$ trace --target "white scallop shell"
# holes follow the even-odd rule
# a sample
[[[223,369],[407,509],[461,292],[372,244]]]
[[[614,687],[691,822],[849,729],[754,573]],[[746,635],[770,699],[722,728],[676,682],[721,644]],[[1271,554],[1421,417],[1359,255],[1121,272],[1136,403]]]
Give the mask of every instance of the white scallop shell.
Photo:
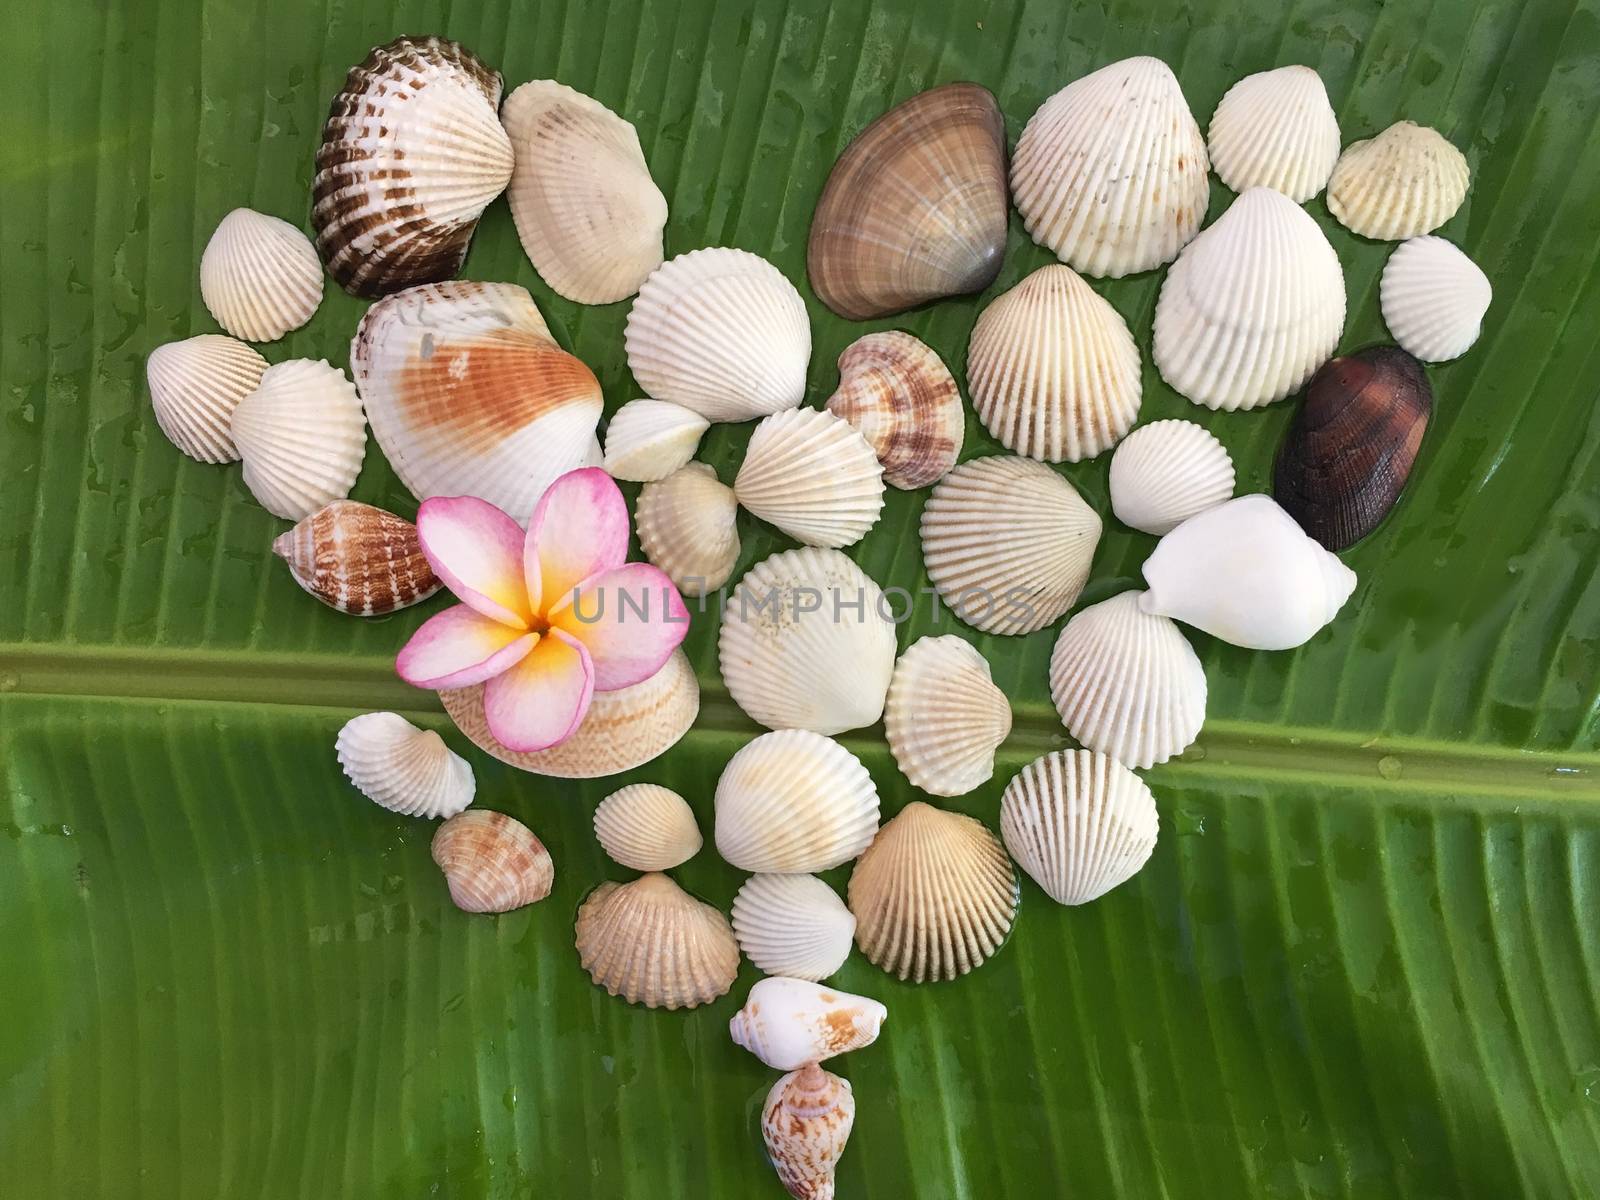
[[[693,462],[661,480],[644,484],[636,506],[636,527],[641,546],[648,560],[666,573],[685,595],[701,596],[721,588],[731,575],[742,547],[736,525],[737,503],[732,489],[721,483],[709,464]]]
[[[1229,89],[1213,114],[1208,133],[1208,148],[1212,166],[1223,183],[1237,193],[1259,185],[1277,190],[1300,204],[1312,198],[1325,187],[1340,153],[1340,130],[1323,81],[1313,67],[1291,65],[1246,76]]]
[[[632,401],[624,405],[608,422],[605,435],[604,468],[616,479],[637,482],[649,482],[666,478],[691,460],[709,423],[697,413],[678,405],[646,398]]]
[[[1464,200],[1470,180],[1470,169],[1464,155],[1435,129],[1402,120],[1372,138],[1354,142],[1340,156],[1328,184],[1327,206],[1336,219],[1357,235],[1382,240],[1401,240],[1429,233],[1450,219]]]
[[[1208,164],[1205,143],[1171,70],[1159,58],[1135,57],[1108,65],[1071,83],[1051,97],[1032,115],[1016,146],[1011,167],[1012,197],[1033,240],[1053,250],[1062,261],[1086,275],[1118,277],[1168,263],[1200,227],[1208,203]]]
[[[743,951],[761,972],[818,982],[837,971],[848,958],[857,921],[836,893],[823,881],[809,874],[757,874],[750,877],[739,890],[732,904],[732,927]]]
[[[1220,442],[1203,427],[1185,420],[1167,419],[1138,428],[1118,445],[1110,463],[1109,486],[1113,513],[1126,525],[1154,535],[1164,534],[1189,517],[1227,501],[1233,494],[1236,473],[1230,456]]]
[[[854,1121],[856,1108],[851,1083],[812,1063],[781,1077],[769,1091],[762,1112],[761,1128],[767,1152],[782,1185],[796,1200],[830,1200],[835,1194],[835,1168],[845,1149]]]
[[[200,267],[200,290],[208,310],[223,328],[238,338],[259,342],[272,342],[309,321],[322,299],[323,269],[315,249],[304,233],[286,221],[244,207],[232,210],[217,227],[203,252]]]
[[[706,248],[683,254],[665,262],[644,282],[627,318],[625,341],[629,366],[639,384],[651,397],[680,404],[713,421],[741,421],[796,407],[804,397],[806,372],[811,352],[811,333],[804,303],[795,287],[775,267],[755,254],[732,248]]]
[[[597,839],[608,856],[621,865],[642,872],[670,870],[689,860],[702,848],[703,840],[692,810],[680,794],[660,785],[641,783],[627,786],[607,796],[595,809],[593,826]]]
[[[1457,358],[1471,348],[1481,334],[1482,320],[1492,300],[1492,287],[1486,275],[1467,255],[1445,239],[1431,235],[1406,240],[1392,253],[1384,269],[1380,285],[1380,303],[1385,323],[1398,344],[1417,358],[1427,362],[1439,362]]]
[[[261,505],[280,518],[296,521],[347,495],[360,472],[366,445],[366,424],[357,391],[342,371],[323,361],[299,359],[273,364],[263,373],[257,389],[239,403],[232,414],[230,432],[242,460],[244,482]]]
[[[855,426],[830,412],[810,408],[786,410],[762,419],[753,433],[733,487],[742,507],[805,544],[841,548],[861,540],[877,521],[884,503],[883,469],[872,446]]]
[[[256,350],[223,334],[203,334],[157,347],[148,355],[146,372],[153,410],[161,431],[180,451],[203,463],[224,463],[240,458],[230,432],[231,415],[240,401],[256,389],[268,364]]]
[[[956,635],[926,636],[911,645],[895,665],[884,714],[887,743],[899,767],[913,785],[933,795],[958,796],[974,789],[992,776],[996,751],[1010,733],[1013,718],[1007,696],[993,683],[989,664],[975,648]]]
[[[1344,325],[1346,306],[1343,276],[1337,256],[1314,219],[1280,192],[1254,187],[1240,195],[1223,215],[1187,246],[1164,279],[1156,311],[1153,357],[1164,380],[1189,399],[1212,409],[1250,409],[1276,401],[1299,389],[1333,353]]]
[[[752,985],[745,1004],[730,1020],[730,1035],[735,1044],[745,1048],[774,1070],[791,1071],[874,1043],[888,1011],[880,1002],[809,981],[773,975]]]
[[[421,730],[393,712],[373,712],[353,718],[342,727],[336,740],[336,753],[344,773],[361,792],[383,808],[404,815],[430,818],[451,817],[468,807],[474,798],[475,780],[469,763],[449,749],[437,732]]]

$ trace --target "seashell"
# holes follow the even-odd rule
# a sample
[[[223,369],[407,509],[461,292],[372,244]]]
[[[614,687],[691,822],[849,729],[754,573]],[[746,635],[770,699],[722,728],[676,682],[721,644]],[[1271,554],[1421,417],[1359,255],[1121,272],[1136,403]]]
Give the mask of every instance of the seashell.
[[[471,495],[485,499],[524,524],[544,491],[560,475],[588,464],[603,403],[601,388],[587,365],[558,347],[527,290],[515,285],[461,281],[411,288],[373,304],[360,323],[351,350],[352,369],[379,444],[402,482],[417,497]]]
[[[709,464],[694,462],[660,481],[648,483],[641,489],[636,508],[636,526],[640,544],[648,560],[665,572],[686,596],[701,596],[718,590],[727,582],[739,557],[741,545],[736,525],[737,503],[732,489],[721,483]]]
[[[835,1194],[834,1175],[852,1129],[855,1115],[855,1102],[850,1082],[812,1063],[783,1076],[771,1087],[763,1108],[761,1128],[768,1155],[784,1188],[798,1200],[832,1200]]]
[[[579,907],[574,937],[581,964],[595,982],[610,994],[649,1008],[695,1008],[727,993],[738,972],[739,950],[730,926],[721,911],[692,897],[665,874],[650,873],[628,883],[602,882]]]
[[[506,99],[500,115],[513,147],[515,163],[507,194],[519,239],[538,273],[555,292],[580,304],[608,304],[631,296],[663,259],[663,233],[668,214],[667,202],[650,175],[635,127],[599,102],[553,80],[536,80],[517,87]]]
[[[1069,267],[1054,264],[1042,267],[990,303],[973,328],[968,351],[968,384],[976,413],[996,440],[1019,454],[1049,462],[1076,461],[1094,457],[1115,444],[1137,420],[1142,390],[1139,352],[1122,317]]]
[[[1337,161],[1328,184],[1328,209],[1346,228],[1359,235],[1380,240],[1402,240],[1429,233],[1452,218],[1465,198],[1471,173],[1464,155],[1436,130],[1403,119],[1374,137],[1349,144]]]
[[[588,713],[576,732],[558,745],[536,752],[515,752],[504,747],[489,733],[483,707],[483,684],[437,692],[448,715],[466,737],[491,756],[529,773],[565,778],[597,778],[632,769],[654,759],[679,740],[692,725],[700,707],[699,685],[686,655],[678,649],[656,675],[628,688],[594,693]]]
[[[1181,394],[1206,407],[1230,411],[1267,405],[1299,389],[1333,352],[1343,328],[1345,313],[1344,281],[1338,258],[1314,219],[1282,194],[1266,188],[1253,188],[1240,195],[1222,216],[1187,246],[1165,278],[1156,309],[1153,356],[1162,377]]]
[[[1030,118],[1016,146],[1011,167],[1012,196],[1030,235],[1071,267],[1087,275],[1117,277],[1147,270],[1169,262],[1200,228],[1208,202],[1208,162],[1205,143],[1170,68],[1158,58],[1134,57],[1104,67],[1056,91]]]
[[[774,525],[797,540],[813,546],[842,547],[858,542],[875,525],[884,504],[883,470],[872,447],[857,429],[835,414],[814,409],[792,409],[764,418],[754,430],[733,486],[737,501],[754,515]]]
[[[1007,786],[1001,800],[1001,835],[1013,858],[1053,900],[1064,905],[1079,905],[1098,898],[1135,875],[1147,862],[1157,842],[1159,819],[1153,796],[1143,781],[1125,766],[1104,754],[1082,750],[1051,752],[1029,763]]]
[[[1214,112],[1208,133],[1209,160],[1222,182],[1238,194],[1257,186],[1274,189],[1299,204],[1312,198],[1325,187],[1340,153],[1340,130],[1323,81],[1313,67],[1291,65],[1250,75],[1232,85]]]
[[[936,299],[981,291],[993,281],[1003,262],[1008,214],[1004,118],[992,93],[975,83],[955,82],[925,91],[890,109],[862,130],[835,163],[815,209],[808,245],[808,274],[818,298],[845,319],[863,320],[898,312]]]
[[[610,419],[606,430],[604,467],[615,479],[638,482],[649,482],[664,479],[687,464],[692,458],[709,423],[697,413],[671,403],[649,399],[639,399],[626,404]]]
[[[1006,695],[993,683],[989,664],[975,648],[955,635],[923,637],[909,647],[895,667],[883,718],[889,747],[902,772],[913,785],[933,795],[956,796],[970,791],[992,777],[996,751],[1009,735],[1013,718]]]
[[[1432,393],[1424,368],[1415,358],[1395,346],[1374,346],[1330,360],[1313,379],[1280,448],[1274,470],[1273,497],[1304,531],[1329,550],[1337,551],[1354,544],[1378,526],[1398,500],[1406,484],[1431,415]]]
[[[1475,343],[1481,332],[1482,320],[1492,300],[1492,286],[1483,271],[1452,243],[1432,235],[1405,240],[1390,256],[1381,277],[1380,300],[1384,322],[1397,343],[1415,357],[1426,362],[1442,362],[1462,356]]]
[[[768,1066],[779,1071],[792,1071],[874,1043],[888,1012],[880,1002],[809,981],[774,975],[752,985],[745,1004],[730,1020],[730,1034],[734,1043],[748,1050]]]
[[[964,440],[965,416],[956,382],[937,354],[923,342],[906,333],[889,331],[866,335],[850,345],[839,357],[840,385],[826,405],[828,411],[852,424],[867,439],[882,464],[885,482],[908,491],[934,483],[955,465]]]
[[[885,596],[859,566],[838,551],[804,548],[771,556],[746,572],[724,608],[718,644],[720,669],[731,698],[754,720],[773,729],[802,729],[829,735],[873,724],[881,717],[894,667],[896,639]]]
[[[806,730],[787,730],[759,735],[735,753],[721,775],[715,793],[715,842],[720,855],[732,866],[755,873],[805,874],[826,870],[855,858],[871,843],[878,829],[879,798],[871,777],[858,759],[837,742]]]
[[[732,925],[742,950],[763,973],[819,982],[838,970],[849,956],[856,920],[830,886],[814,876],[805,874],[759,874],[749,877],[737,894],[732,905]]]
[[[713,421],[742,421],[798,406],[804,397],[806,372],[811,352],[811,333],[804,303],[794,286],[769,262],[744,250],[710,247],[683,254],[665,262],[643,283],[626,322],[625,339],[629,368],[648,395],[686,407]]]
[[[620,865],[642,872],[670,870],[689,860],[702,848],[703,840],[692,811],[682,796],[668,788],[653,784],[633,784],[612,793],[597,806],[592,820],[595,834],[605,852]]]
[[[1070,482],[1043,464],[1017,457],[998,456],[971,460],[956,468],[932,490],[919,525],[926,568],[944,603],[963,621],[990,634],[1026,634],[1054,622],[1072,606],[1086,581],[1102,528],[1100,518],[1081,498]]]
[[[344,773],[360,792],[385,809],[404,815],[431,818],[456,816],[470,805],[475,795],[475,781],[469,762],[452,752],[436,732],[421,730],[393,712],[374,712],[355,717],[342,726],[336,740],[336,753]]]
[[[351,500],[336,500],[306,517],[272,543],[273,552],[287,563],[294,579],[303,590],[338,611],[361,616],[381,615],[421,602],[436,593],[442,585],[422,551],[415,525],[385,510]]]
[[[236,337],[255,342],[272,342],[307,323],[321,303],[323,287],[322,265],[309,239],[297,228],[286,221],[245,208],[235,208],[220,222],[203,252],[200,267],[200,291],[207,308],[221,326]]]
[[[883,826],[852,872],[848,889],[849,905],[857,920],[856,941],[869,961],[900,979],[918,983],[959,977],[979,966],[998,950],[1011,929],[1020,896],[1015,872],[998,838],[978,820],[913,800]]]
[[[240,401],[256,389],[268,363],[255,349],[221,334],[204,334],[165,344],[151,351],[147,360],[147,380],[156,421],[164,434],[180,451],[201,462],[214,464],[235,461],[240,457],[229,432],[232,412]]]
[[[366,425],[360,399],[344,372],[321,360],[294,359],[272,365],[263,373],[256,390],[239,402],[230,420],[230,433],[242,460],[244,482],[258,502],[276,516],[296,522],[348,494],[361,470],[366,445]]]
[[[372,50],[363,62],[351,69],[331,106],[316,156],[312,217],[317,249],[336,281],[351,294],[373,299],[421,283],[450,279],[459,271],[481,212],[506,188],[513,170],[513,148],[497,114],[503,78],[460,44],[438,37],[400,38]]]
[[[1147,768],[1179,754],[1196,740],[1205,719],[1207,682],[1198,657],[1173,620],[1141,610],[1139,592],[1125,592],[1073,615],[1059,635],[1050,662],[1051,693],[1064,725],[1081,744],[1133,767]]]
[[[1204,428],[1189,421],[1168,419],[1138,428],[1119,444],[1110,462],[1109,485],[1113,512],[1124,525],[1159,536],[1194,515],[1225,502],[1233,495],[1235,472],[1231,457],[1219,441]]]
[[[548,897],[554,883],[554,862],[545,847],[529,828],[506,814],[471,808],[442,822],[430,844],[432,857],[445,874],[453,903],[461,910],[473,913],[504,913]]]
[[[1143,612],[1169,616],[1237,646],[1255,649],[1288,649],[1301,645],[1332,620],[1353,591],[1357,581],[1355,573],[1309,537],[1271,497],[1256,494],[1239,497],[1190,519],[1162,538],[1142,568],[1149,589],[1138,600]]]

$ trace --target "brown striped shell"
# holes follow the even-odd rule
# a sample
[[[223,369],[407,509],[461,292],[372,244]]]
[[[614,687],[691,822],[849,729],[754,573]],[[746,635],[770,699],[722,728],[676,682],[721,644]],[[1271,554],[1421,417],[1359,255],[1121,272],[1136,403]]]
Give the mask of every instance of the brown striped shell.
[[[841,383],[825,407],[860,431],[873,448],[883,466],[885,482],[910,491],[937,482],[955,465],[964,440],[965,416],[957,384],[936,352],[912,335],[894,330],[865,335],[845,349],[838,361]]]
[[[833,1196],[835,1166],[842,1155],[853,1126],[856,1106],[850,1082],[812,1063],[782,1077],[771,1087],[764,1105],[761,1124],[763,1140],[781,1183],[795,1200],[827,1200]]]
[[[432,858],[445,874],[453,903],[463,911],[474,913],[502,913],[548,897],[554,882],[554,862],[545,847],[527,826],[505,814],[481,809],[469,809],[443,822],[431,842]]]
[[[305,518],[272,542],[273,552],[285,561],[299,587],[336,610],[360,616],[382,615],[420,602],[432,596],[442,585],[423,554],[414,524],[385,510],[345,498],[334,501]]]

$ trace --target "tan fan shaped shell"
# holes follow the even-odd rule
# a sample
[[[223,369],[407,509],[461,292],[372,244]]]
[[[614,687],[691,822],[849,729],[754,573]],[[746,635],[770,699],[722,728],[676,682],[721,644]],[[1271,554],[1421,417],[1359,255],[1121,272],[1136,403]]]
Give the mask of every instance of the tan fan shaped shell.
[[[935,351],[912,335],[895,331],[868,334],[849,345],[839,358],[840,385],[826,405],[828,411],[852,424],[866,438],[882,464],[885,482],[907,491],[933,484],[954,466],[964,441],[965,416],[956,382]]]
[[[913,785],[935,796],[963,795],[992,777],[996,751],[1010,733],[1013,718],[1006,695],[993,683],[989,664],[975,648],[955,635],[923,637],[906,650],[895,667],[884,715],[888,745],[899,767]]]
[[[597,839],[609,857],[621,865],[642,872],[670,870],[689,860],[702,848],[703,840],[692,811],[681,795],[661,785],[642,783],[627,786],[607,796],[595,809],[593,826]]]
[[[1233,495],[1235,472],[1231,457],[1219,441],[1204,428],[1189,421],[1168,419],[1140,427],[1119,444],[1110,462],[1109,487],[1113,512],[1127,526],[1160,536],[1190,517],[1225,502]]]
[[[550,894],[554,879],[554,864],[549,852],[529,828],[508,815],[481,809],[470,809],[444,820],[432,838],[431,855],[444,873],[454,905],[469,913],[503,913],[541,900]]]
[[[1338,160],[1328,185],[1327,208],[1345,227],[1362,236],[1382,240],[1401,240],[1429,233],[1451,219],[1464,201],[1470,180],[1470,169],[1464,155],[1438,131],[1403,119],[1374,137],[1349,144]]]
[[[1385,266],[1380,283],[1381,309],[1386,326],[1402,348],[1425,362],[1442,362],[1458,357],[1471,348],[1481,334],[1482,320],[1492,300],[1492,285],[1482,270],[1464,253],[1442,237],[1424,236],[1407,240],[1394,250]]]
[[[883,470],[871,445],[855,427],[830,412],[806,408],[779,412],[762,420],[752,435],[733,487],[737,500],[744,508],[801,542],[814,546],[843,547],[861,540],[877,521],[884,503]]]
[[[763,1107],[761,1126],[764,1143],[780,1182],[795,1200],[832,1200],[835,1194],[834,1177],[836,1165],[843,1153],[855,1120],[855,1101],[850,1083],[813,1063],[783,1076],[771,1087]]]
[[[372,712],[353,718],[342,727],[336,739],[336,753],[343,771],[358,790],[381,807],[403,815],[431,818],[452,817],[469,806],[475,795],[475,780],[469,763],[449,749],[437,732],[421,730],[393,712]]]
[[[309,594],[338,611],[361,616],[382,615],[420,602],[432,596],[442,585],[422,551],[414,524],[382,509],[351,500],[336,500],[306,517],[272,543],[273,552],[286,562],[296,583]]]
[[[146,373],[153,411],[164,435],[183,453],[203,463],[226,463],[240,458],[230,432],[231,416],[238,403],[257,388],[268,363],[255,349],[221,334],[204,334],[156,347],[147,358]]]
[[[222,327],[236,337],[255,342],[272,342],[309,321],[322,300],[323,268],[309,239],[289,222],[244,207],[232,210],[216,228],[202,255],[200,270],[201,295],[209,311]]]
[[[259,503],[275,515],[294,522],[347,495],[360,472],[366,445],[366,423],[356,390],[342,371],[323,361],[297,359],[274,364],[264,372],[256,390],[235,406],[229,429],[242,461],[244,482]]]
[[[729,1021],[730,1038],[774,1070],[789,1071],[865,1047],[875,1041],[888,1014],[885,1006],[876,1000],[809,981],[783,976],[768,976],[751,986],[745,1004]]]
[[[850,953],[856,920],[828,883],[808,874],[755,874],[746,881],[737,894],[732,905],[732,925],[742,950],[763,973],[820,982],[840,969]]]
[[[630,1003],[671,1010],[698,1007],[727,993],[738,971],[739,950],[728,922],[719,910],[694,898],[665,874],[651,873],[627,883],[603,882],[579,906],[574,937],[581,964],[598,986]]]
[[[1212,165],[1221,181],[1236,193],[1257,186],[1272,188],[1299,204],[1312,198],[1325,187],[1340,152],[1340,130],[1322,79],[1314,69],[1298,64],[1248,75],[1233,85],[1219,103],[1208,130],[1208,149]]]
[[[719,481],[713,468],[704,463],[692,462],[662,480],[644,484],[636,506],[636,527],[641,546],[648,560],[666,573],[685,595],[700,596],[719,590],[727,581],[738,561],[741,545],[736,525],[737,505],[733,490]]]
[[[649,482],[666,478],[691,460],[709,423],[697,413],[672,403],[640,398],[625,404],[608,422],[605,436],[604,467],[615,479],[638,482]]]

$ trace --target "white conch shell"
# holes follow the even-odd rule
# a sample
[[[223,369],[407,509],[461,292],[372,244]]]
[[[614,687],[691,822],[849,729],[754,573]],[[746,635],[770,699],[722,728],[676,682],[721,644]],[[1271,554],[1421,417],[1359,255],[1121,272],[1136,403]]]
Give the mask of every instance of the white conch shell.
[[[755,874],[739,889],[732,906],[732,926],[743,951],[763,973],[819,981],[839,970],[850,953],[856,920],[830,886],[814,876],[805,874]]]
[[[1006,695],[993,683],[989,664],[975,648],[956,635],[923,637],[909,647],[896,664],[883,716],[888,744],[897,763],[911,784],[933,795],[960,796],[992,777],[996,751],[1010,733],[1013,718]]]
[[[803,548],[776,554],[755,565],[741,580],[724,607],[718,645],[720,669],[731,698],[753,719],[773,729],[803,729],[828,735],[873,724],[881,717],[894,667],[896,640],[886,598],[876,584],[851,560],[835,549]]]
[[[1054,622],[1072,606],[1086,581],[1102,528],[1100,518],[1081,498],[1071,483],[1044,464],[1018,457],[998,456],[970,460],[955,468],[935,486],[921,517],[920,534],[927,571],[942,599],[958,618],[988,633],[1026,634]]]
[[[336,740],[336,753],[344,773],[361,792],[383,808],[404,815],[432,818],[453,816],[471,804],[476,786],[469,762],[452,752],[436,732],[421,730],[393,712],[373,712],[353,718],[342,727]]]
[[[709,422],[697,413],[674,404],[645,398],[632,401],[624,405],[608,422],[605,435],[604,468],[616,479],[637,482],[649,482],[665,478],[691,461]]]
[[[1314,219],[1282,193],[1266,188],[1253,188],[1240,195],[1223,215],[1187,246],[1164,280],[1156,310],[1153,358],[1164,380],[1189,399],[1212,409],[1250,409],[1276,401],[1299,389],[1332,354],[1345,324],[1346,299],[1339,259]]]
[[[685,595],[699,596],[719,590],[731,575],[742,547],[737,530],[737,502],[732,489],[719,482],[715,470],[705,463],[692,462],[662,480],[644,484],[636,506],[636,527],[641,547],[648,560],[666,573]]]
[[[471,808],[442,821],[431,842],[431,856],[445,875],[453,904],[469,913],[504,913],[548,897],[554,882],[554,863],[545,846],[527,826],[503,813]]]
[[[216,228],[202,255],[199,278],[202,297],[213,317],[231,334],[248,341],[271,342],[306,324],[322,301],[323,267],[311,242],[298,228],[283,220],[244,207],[232,210]]]
[[[1398,344],[1417,358],[1427,362],[1443,362],[1460,356],[1473,346],[1481,332],[1482,320],[1492,300],[1492,287],[1486,275],[1467,255],[1445,239],[1431,235],[1406,240],[1391,254],[1381,277],[1380,300],[1384,321]]]
[[[1204,428],[1186,420],[1168,419],[1140,427],[1119,444],[1110,462],[1109,487],[1113,512],[1125,525],[1160,536],[1192,516],[1222,503],[1232,497],[1236,474],[1230,455],[1218,440]]]
[[[870,443],[884,468],[884,482],[898,488],[912,490],[934,483],[956,464],[964,440],[965,416],[957,383],[937,353],[913,335],[897,331],[884,331],[857,338],[839,357],[840,385],[827,402],[827,410],[850,422]]]
[[[1136,874],[1146,864],[1157,842],[1159,819],[1153,796],[1143,781],[1125,766],[1104,754],[1080,750],[1051,752],[1030,763],[1007,785],[1001,799],[1001,831],[1006,847],[1017,862],[1053,900],[1064,905],[1082,904],[1100,897]]]
[[[745,1005],[730,1019],[730,1034],[734,1043],[746,1049],[772,1069],[791,1071],[874,1043],[888,1012],[878,1001],[805,980],[772,975],[751,986]]]
[[[798,406],[804,397],[806,372],[811,352],[811,333],[804,303],[795,287],[769,262],[744,250],[709,247],[682,254],[662,264],[643,284],[626,320],[625,339],[629,368],[649,396],[682,405],[713,421],[741,421]]]
[[[813,1063],[783,1076],[771,1087],[764,1105],[761,1124],[764,1143],[781,1183],[795,1200],[832,1200],[835,1194],[834,1174],[854,1124],[855,1104],[851,1083]]]
[[[689,860],[702,848],[703,840],[692,811],[681,795],[661,785],[642,783],[627,786],[607,796],[595,809],[593,826],[597,839],[608,856],[621,865],[642,872],[670,870]]]
[[[1372,138],[1354,142],[1340,156],[1328,184],[1327,204],[1332,215],[1355,234],[1381,240],[1401,240],[1429,233],[1450,219],[1464,201],[1471,174],[1464,154],[1434,129],[1401,120]]]
[[[968,354],[968,383],[975,411],[992,435],[1009,449],[1029,457],[1054,462],[1090,459],[1114,445],[1136,421],[1141,401],[1141,370],[1138,350],[1123,318],[1070,267],[1054,264],[1040,268],[990,303],[973,327]]]
[[[1250,75],[1232,85],[1213,114],[1208,133],[1208,148],[1212,166],[1223,183],[1237,193],[1259,186],[1275,189],[1299,204],[1312,198],[1325,187],[1340,153],[1340,130],[1323,81],[1313,67],[1291,65]]]
[[[1062,261],[1087,275],[1118,277],[1168,263],[1199,229],[1208,203],[1208,165],[1205,143],[1171,70],[1159,58],[1133,57],[1104,67],[1058,90],[1030,118],[1016,146],[1010,169],[1013,199],[1033,240],[1053,250]]]
[[[761,420],[752,435],[733,487],[738,502],[747,510],[805,544],[838,548],[858,542],[877,521],[884,503],[883,468],[869,442],[852,424],[829,412],[808,408],[783,411]]]
[[[667,202],[651,177],[634,127],[601,103],[553,80],[536,80],[514,89],[504,101],[501,114],[516,160],[507,195],[520,240],[536,270],[555,292],[581,304],[606,304],[631,296],[662,261]]]
[[[719,910],[694,898],[665,874],[650,873],[628,883],[602,882],[579,907],[575,929],[575,942],[581,964],[595,982],[610,994],[649,1008],[693,1008],[726,994],[738,973],[739,950],[728,922]]]
[[[1333,619],[1355,588],[1357,576],[1336,557],[1304,533],[1296,522],[1268,495],[1254,494],[1240,497],[1194,517],[1163,537],[1142,567],[1149,589],[1139,600],[1143,611],[1169,616],[1235,645],[1258,649],[1287,649],[1302,645]]]
[[[179,450],[198,461],[213,464],[235,461],[240,458],[229,430],[233,411],[240,401],[256,389],[268,363],[255,349],[222,334],[202,334],[177,342],[167,343],[152,350],[147,360],[147,378],[153,410],[162,432]]]
[[[242,459],[244,481],[258,502],[276,516],[296,522],[349,493],[360,471],[366,446],[366,424],[357,391],[342,371],[323,361],[297,359],[274,364],[264,372],[256,390],[239,403],[232,414],[229,431]]]
[[[870,774],[855,756],[835,741],[805,730],[786,730],[760,735],[736,752],[719,778],[715,794],[715,843],[722,858],[739,869],[759,873],[803,874],[826,870],[853,859],[869,846],[878,830],[879,798]]]

